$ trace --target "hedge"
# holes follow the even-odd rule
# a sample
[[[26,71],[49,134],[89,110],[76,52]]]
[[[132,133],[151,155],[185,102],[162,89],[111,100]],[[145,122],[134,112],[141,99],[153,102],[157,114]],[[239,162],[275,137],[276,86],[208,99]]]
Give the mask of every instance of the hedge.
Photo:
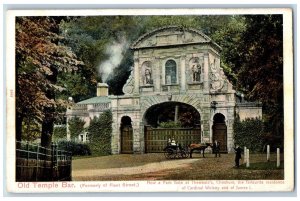
[[[105,110],[99,117],[95,117],[91,120],[90,125],[88,128],[90,142],[89,144],[93,155],[107,155],[111,154],[111,147],[112,127],[112,114],[110,110]]]
[[[170,122],[161,122],[159,125],[159,127],[164,128],[181,128],[182,127],[180,122],[168,121]]]
[[[72,141],[59,141],[58,144],[58,149],[71,152],[72,154],[72,156],[76,156],[91,155],[91,151],[88,145],[89,144],[85,144]]]
[[[234,137],[235,144],[237,144],[242,147],[246,146],[250,150],[253,152],[262,152],[264,148],[264,126],[262,120],[257,118],[255,118],[250,119],[246,119],[242,121],[238,120],[235,120],[233,127]]]

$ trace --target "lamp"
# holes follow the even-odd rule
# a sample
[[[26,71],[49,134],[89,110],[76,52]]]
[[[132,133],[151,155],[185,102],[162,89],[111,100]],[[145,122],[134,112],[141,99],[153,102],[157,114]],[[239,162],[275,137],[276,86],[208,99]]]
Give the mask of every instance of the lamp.
[[[74,103],[74,101],[72,97],[68,97],[68,109],[71,109],[71,107]]]

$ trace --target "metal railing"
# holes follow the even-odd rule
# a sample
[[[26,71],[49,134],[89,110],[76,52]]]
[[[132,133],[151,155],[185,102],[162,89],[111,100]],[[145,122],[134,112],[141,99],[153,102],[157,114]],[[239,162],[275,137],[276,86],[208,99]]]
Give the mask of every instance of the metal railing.
[[[50,148],[43,147],[38,144],[34,144],[26,142],[16,141],[16,181],[71,181],[72,161],[72,153],[63,150],[59,150],[56,144],[53,143]]]

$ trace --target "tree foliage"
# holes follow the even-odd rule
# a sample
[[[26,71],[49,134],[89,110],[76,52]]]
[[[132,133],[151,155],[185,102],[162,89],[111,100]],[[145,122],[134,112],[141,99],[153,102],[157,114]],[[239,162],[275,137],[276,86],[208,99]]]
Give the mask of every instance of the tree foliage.
[[[22,126],[23,140],[30,142],[31,142],[40,138],[41,134],[41,126],[37,121],[33,119],[28,117],[23,119]]]
[[[103,80],[103,70],[100,69],[100,64],[109,58],[107,50],[112,44],[113,42],[118,43],[123,43],[128,46],[127,40],[136,34],[134,31],[136,23],[134,22],[134,18],[126,16],[93,16],[91,17],[86,17],[76,18],[69,22],[65,22],[61,23],[61,34],[67,39],[64,40],[64,44],[71,47],[72,49],[85,64],[85,68],[77,72],[80,77],[76,79],[81,79],[80,86],[68,82],[68,84],[75,101],[83,100],[89,97],[95,96],[95,90],[97,82],[105,82],[108,80]],[[112,81],[110,89],[111,93],[119,94],[122,93],[122,88],[126,81],[129,74],[128,68],[132,65],[131,59],[132,56],[127,46],[127,48],[123,54],[123,58],[120,65],[124,67],[119,70],[113,70],[112,75],[116,75],[119,77],[118,82],[114,82],[112,78],[108,79]],[[81,89],[80,91],[75,89],[77,88]],[[72,75],[70,79],[73,79]]]
[[[249,100],[257,100],[263,102],[263,107],[264,119],[268,124],[265,131],[268,135],[272,135],[277,139],[283,143],[283,27],[283,20],[282,15],[253,15],[249,16],[245,16],[245,22],[246,26],[237,45],[235,57],[230,58],[231,62],[234,64],[232,69],[238,77],[238,89],[244,92]]]
[[[66,140],[67,138],[67,129],[66,125],[58,125],[54,127],[52,141],[59,141]]]
[[[282,99],[283,77],[283,42],[282,15],[255,15],[253,16],[246,16],[246,28],[238,45],[237,52],[239,53],[238,58],[236,58],[234,71],[235,70],[239,77],[238,83],[241,89],[247,92],[248,98],[262,101],[269,104],[275,104]]]
[[[60,70],[68,71],[73,70],[80,62],[76,58],[72,51],[66,47],[56,44],[60,37],[54,31],[57,25],[52,18],[44,17],[18,17],[16,24],[16,53],[17,87],[18,92],[17,101],[17,111],[21,113],[25,110],[29,114],[33,114],[40,120],[45,117],[43,111],[44,107],[56,106],[56,102],[54,100],[47,97],[47,91],[55,91],[61,88],[51,81],[53,81],[51,76],[56,73],[53,71],[62,71]]]
[[[56,83],[57,73],[60,71],[71,71],[76,70],[77,66],[82,64],[71,50],[65,46],[58,44],[61,38],[58,34],[58,19],[51,17],[16,17],[16,76],[17,80],[16,93],[17,94],[16,101],[16,125],[17,140],[21,140],[22,136],[22,123],[24,118],[31,118],[42,124],[42,144],[47,146],[51,142],[51,138],[53,127],[53,122],[57,114],[55,108],[63,101],[55,100],[55,92],[63,89]]]

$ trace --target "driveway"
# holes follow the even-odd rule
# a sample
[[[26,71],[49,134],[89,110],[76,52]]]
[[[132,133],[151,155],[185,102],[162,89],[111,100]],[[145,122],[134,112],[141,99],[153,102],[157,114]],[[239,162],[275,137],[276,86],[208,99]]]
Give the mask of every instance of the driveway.
[[[200,160],[202,159],[178,159],[176,160],[166,160],[168,161],[149,163],[144,165],[132,167],[117,168],[97,169],[73,170],[72,175],[73,181],[80,181],[85,180],[85,178],[103,177],[127,175],[136,175],[149,173],[160,172],[168,170],[177,169],[182,169],[187,168],[191,165],[190,164]]]

